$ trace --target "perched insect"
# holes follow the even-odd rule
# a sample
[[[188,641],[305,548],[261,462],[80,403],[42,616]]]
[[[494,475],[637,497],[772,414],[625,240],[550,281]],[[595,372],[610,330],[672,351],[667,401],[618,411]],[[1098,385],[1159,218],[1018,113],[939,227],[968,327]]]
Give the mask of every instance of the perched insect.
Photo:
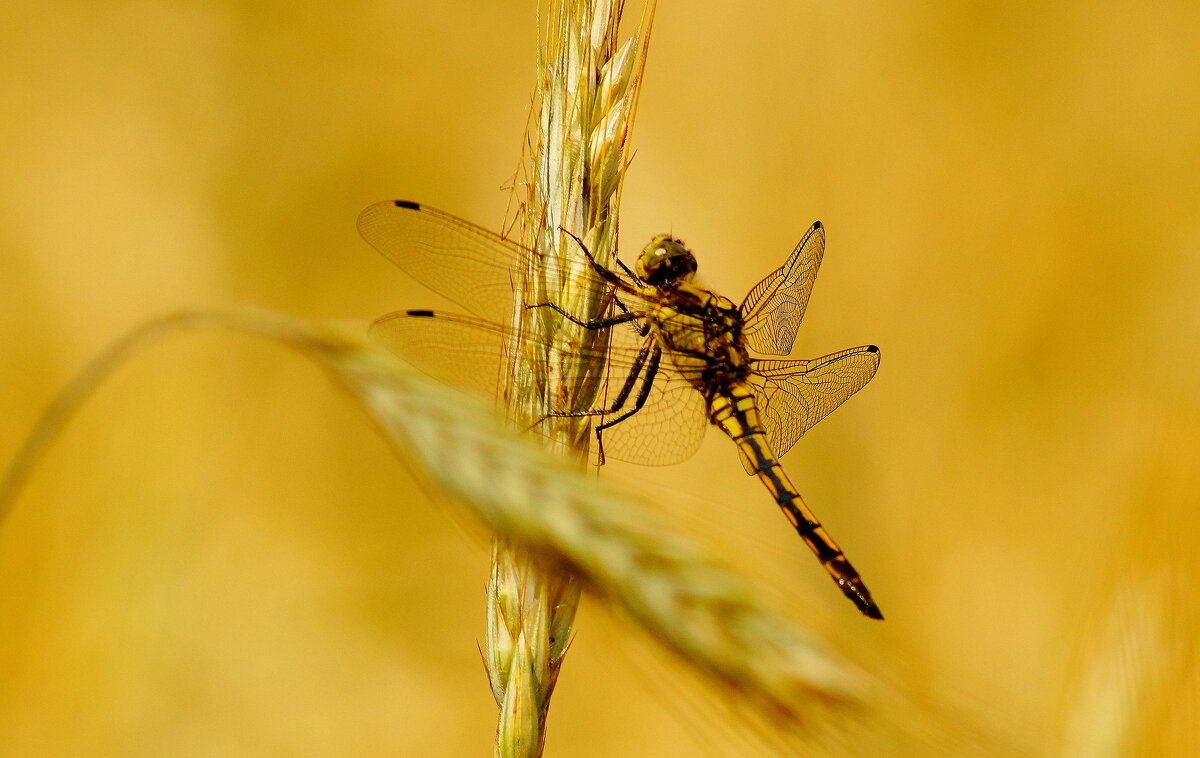
[[[546,309],[608,340],[570,346],[533,344],[549,356],[560,383],[585,383],[599,365],[616,397],[602,408],[559,408],[548,415],[563,417],[595,416],[599,453],[639,463],[664,464],[682,460],[697,448],[707,422],[717,426],[737,444],[746,472],[761,479],[787,518],[845,594],[867,617],[883,618],[861,578],[789,480],[778,459],[807,430],[870,381],[879,364],[879,349],[872,345],[856,347],[811,360],[752,359],[750,352],[781,356],[790,353],[824,252],[824,228],[815,222],[783,266],[755,286],[740,305],[693,283],[697,259],[678,239],[659,234],[643,250],[632,271],[621,263],[624,277],[597,263],[581,241],[575,240],[583,258],[570,268],[560,263],[548,276],[582,278],[582,297],[616,306],[613,315],[585,320],[554,302],[527,302],[524,307]],[[517,345],[539,340],[527,330],[517,333],[512,326],[515,277],[537,254],[521,245],[441,211],[407,201],[387,201],[370,206],[358,217],[359,232],[373,247],[420,282],[472,312],[479,318],[424,310],[393,312],[375,322],[371,330],[388,348],[434,376],[494,393],[506,355]]]

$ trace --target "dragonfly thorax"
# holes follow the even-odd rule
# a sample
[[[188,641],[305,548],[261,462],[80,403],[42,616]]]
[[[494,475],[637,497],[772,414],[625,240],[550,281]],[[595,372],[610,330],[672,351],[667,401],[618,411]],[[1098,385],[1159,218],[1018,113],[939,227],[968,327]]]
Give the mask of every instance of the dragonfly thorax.
[[[665,234],[655,236],[643,250],[636,263],[635,270],[639,278],[647,284],[658,287],[673,287],[690,280],[697,270],[697,262],[690,250],[679,240]]]

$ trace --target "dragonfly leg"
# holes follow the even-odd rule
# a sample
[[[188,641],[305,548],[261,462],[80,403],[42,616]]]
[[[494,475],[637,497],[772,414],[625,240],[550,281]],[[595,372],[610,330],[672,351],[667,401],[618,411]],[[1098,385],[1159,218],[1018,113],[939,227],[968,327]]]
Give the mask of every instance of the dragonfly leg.
[[[614,401],[606,412],[610,414],[618,412],[624,405],[632,391],[633,387],[641,373],[652,346],[648,344],[641,349],[636,357],[632,367]],[[650,371],[652,372],[657,369],[656,358],[652,363]]]
[[[600,466],[604,463],[603,448],[603,431],[629,418],[641,410],[647,401],[661,360],[662,351],[660,346],[654,345],[649,364],[646,369],[642,385],[632,408],[616,418],[604,422],[596,426],[596,432]],[[622,399],[622,404],[626,398],[632,382],[627,378],[625,390],[626,397]],[[620,407],[614,407],[613,414],[618,411]],[[634,376],[631,372],[630,379]]]
[[[640,279],[633,270],[632,270],[618,257],[614,257],[614,259],[623,272],[627,274],[639,287],[644,287],[646,286],[645,282]]]
[[[624,291],[636,292],[636,289],[613,272],[596,261],[590,251],[578,236],[560,226],[559,230],[570,237],[578,244],[597,275],[607,282]],[[618,263],[639,285],[644,286],[641,282],[619,259]]]
[[[552,412],[542,419],[553,417],[573,417],[602,416],[620,413],[625,406],[639,377],[643,376],[641,386],[632,408],[624,412],[617,418],[597,425],[596,430],[599,465],[604,465],[605,459],[603,448],[603,431],[628,418],[640,410],[645,405],[661,360],[661,346],[646,344],[638,354],[620,390],[609,407],[576,411],[568,411]]]
[[[649,334],[650,330],[649,324],[643,321],[634,325],[635,330],[640,337],[645,337]],[[618,297],[614,296],[613,301],[620,310],[624,313],[632,313],[629,307],[622,301]]]
[[[651,345],[646,345],[639,351],[625,380],[620,390],[609,407],[574,411],[554,411],[547,414],[543,419],[553,417],[579,417],[608,415],[619,412],[624,406],[642,370],[651,351]],[[652,363],[652,369],[657,370],[657,357]]]
[[[614,256],[614,259],[623,272],[631,278],[637,286],[642,287],[646,286],[645,282],[632,270],[618,257]],[[560,226],[559,230],[571,237],[581,248],[591,264],[595,267],[599,265],[594,259],[587,247],[577,236]]]
[[[595,330],[633,321],[641,318],[641,314],[628,310],[622,313],[609,317],[590,320],[582,320],[551,301],[537,304],[525,305],[527,309],[547,307],[558,313],[569,321],[586,329]]]

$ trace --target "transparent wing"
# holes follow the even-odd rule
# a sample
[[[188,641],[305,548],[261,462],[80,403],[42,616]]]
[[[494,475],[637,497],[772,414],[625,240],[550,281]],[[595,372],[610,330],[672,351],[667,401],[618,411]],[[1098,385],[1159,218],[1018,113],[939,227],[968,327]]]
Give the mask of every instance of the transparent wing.
[[[558,288],[569,276],[579,301],[601,302],[611,288],[593,275],[582,253],[556,265],[538,259],[537,253],[513,241],[447,213],[409,201],[384,201],[367,207],[358,217],[357,227],[364,239],[392,262],[422,284],[450,299],[471,313],[493,322],[504,324],[510,323],[517,279],[530,263],[536,263],[545,272],[548,285]]]
[[[783,456],[806,431],[830,413],[870,381],[879,366],[880,356],[878,347],[870,345],[852,348],[811,360],[754,360],[751,382],[756,392],[758,409],[770,446],[777,456]]]
[[[401,311],[382,316],[371,324],[370,335],[373,340],[423,372],[442,382],[454,385],[486,397],[495,397],[503,381],[508,355],[515,344],[509,338],[509,331],[498,326],[469,317],[428,311]],[[429,314],[429,317],[419,317],[414,314]]]
[[[820,222],[815,222],[797,246],[785,264],[751,289],[739,309],[744,319],[743,333],[748,347],[759,354],[784,355],[790,354],[798,328],[802,321],[824,252],[825,232]]]
[[[617,459],[643,465],[672,465],[687,459],[699,448],[708,425],[704,399],[681,372],[668,365],[662,365],[654,378],[651,392],[645,406],[638,412],[603,432],[604,454]],[[607,394],[610,399],[628,371],[623,373],[618,369],[616,376],[610,374]],[[628,350],[616,347],[615,364],[628,363]],[[670,360],[664,355],[664,363]]]
[[[600,367],[606,387],[597,404],[610,405],[634,367],[646,339],[622,325],[611,329],[610,344],[606,349],[571,348],[568,352],[528,335],[518,335],[511,329],[467,316],[431,311],[408,311],[389,314],[375,321],[371,328],[371,336],[392,352],[436,379],[494,398],[502,385],[508,357],[515,350],[539,351],[543,360],[538,362],[552,367],[556,381],[567,387],[582,384],[586,373]],[[702,397],[666,358],[654,378],[643,409],[603,433],[605,455],[643,465],[665,465],[686,459],[699,445],[707,424]],[[622,410],[631,409],[642,381],[638,381]],[[621,415],[620,411],[595,417],[595,423]],[[585,409],[561,408],[565,411]]]

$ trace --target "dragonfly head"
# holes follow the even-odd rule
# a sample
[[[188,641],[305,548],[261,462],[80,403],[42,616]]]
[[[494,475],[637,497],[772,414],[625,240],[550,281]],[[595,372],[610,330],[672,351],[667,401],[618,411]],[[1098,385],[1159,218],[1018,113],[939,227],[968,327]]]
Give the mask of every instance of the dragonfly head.
[[[697,270],[697,262],[690,250],[679,240],[667,235],[658,235],[645,247],[637,261],[635,268],[638,277],[648,284],[655,286],[676,286],[690,280]]]

